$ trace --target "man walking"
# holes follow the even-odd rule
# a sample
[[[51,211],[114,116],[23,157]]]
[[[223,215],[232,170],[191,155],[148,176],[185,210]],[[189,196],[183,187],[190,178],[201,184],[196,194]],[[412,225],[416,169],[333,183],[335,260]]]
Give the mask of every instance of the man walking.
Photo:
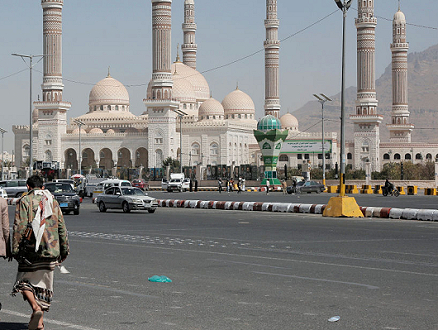
[[[12,248],[12,255],[18,262],[18,270],[15,284],[13,288],[12,294],[21,293],[32,309],[32,314],[28,326],[29,330],[44,330],[43,318],[44,312],[49,310],[53,296],[53,288],[54,268],[65,260],[69,253],[69,246],[66,227],[61,210],[58,203],[49,191],[43,189],[43,179],[37,175],[32,175],[26,182],[29,193],[17,202],[13,229]]]

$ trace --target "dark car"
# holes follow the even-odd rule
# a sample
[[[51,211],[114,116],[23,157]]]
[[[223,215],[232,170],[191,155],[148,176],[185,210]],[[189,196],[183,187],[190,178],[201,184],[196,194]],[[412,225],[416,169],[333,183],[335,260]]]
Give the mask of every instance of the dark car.
[[[296,193],[310,193],[314,192],[319,193],[323,192],[325,190],[325,186],[315,181],[301,181],[297,183],[296,187],[290,186],[287,187],[287,191],[289,194]]]
[[[58,202],[62,211],[66,214],[70,213],[72,210],[75,215],[79,215],[81,199],[74,190],[71,184],[68,183],[58,182],[45,183],[45,188],[50,191]]]
[[[131,183],[132,187],[136,187],[141,189],[145,191],[149,190],[149,186],[148,182],[147,182],[143,179],[134,179]]]

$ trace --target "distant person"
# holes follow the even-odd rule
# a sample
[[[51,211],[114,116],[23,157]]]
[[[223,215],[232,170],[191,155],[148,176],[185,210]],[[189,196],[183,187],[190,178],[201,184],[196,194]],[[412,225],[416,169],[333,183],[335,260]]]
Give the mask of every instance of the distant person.
[[[240,176],[237,182],[237,190],[238,188],[237,192],[238,194],[241,193],[241,179]]]
[[[270,181],[268,178],[266,181],[266,194],[269,194],[270,186]]]
[[[43,318],[44,312],[49,310],[53,297],[53,289],[54,269],[67,258],[69,251],[69,245],[67,235],[67,231],[60,206],[48,190],[43,189],[43,179],[36,174],[27,179],[26,183],[29,192],[17,202],[13,229],[12,246],[12,255],[18,262],[18,270],[15,283],[13,287],[12,296],[20,292],[25,300],[29,303],[33,311],[27,329],[38,330],[44,330]],[[29,244],[23,245],[24,241]]]
[[[385,180],[385,184],[384,186],[386,190],[388,193],[389,194],[391,193],[394,188],[394,186],[391,182],[390,183],[388,179]]]
[[[282,188],[283,194],[284,196],[287,192],[287,184],[284,178],[282,181]]]
[[[198,190],[198,181],[195,177],[194,184],[194,191],[197,192]]]
[[[222,190],[222,181],[219,177],[218,182],[218,190],[220,194]]]

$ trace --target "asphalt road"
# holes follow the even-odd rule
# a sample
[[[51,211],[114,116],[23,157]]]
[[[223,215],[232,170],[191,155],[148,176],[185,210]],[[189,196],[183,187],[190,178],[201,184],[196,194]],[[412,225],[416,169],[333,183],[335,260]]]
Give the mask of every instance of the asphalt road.
[[[348,219],[324,218],[320,215],[171,208],[159,208],[154,214],[138,211],[127,214],[117,211],[102,213],[87,199],[82,206],[80,216],[65,215],[70,237],[72,254],[64,263],[71,274],[55,274],[55,296],[51,311],[46,316],[46,330],[70,329],[91,330],[148,329],[201,329],[206,330],[253,329],[410,329],[423,330],[438,329],[438,316],[436,312],[438,287],[438,223],[381,219]],[[27,329],[29,308],[20,297],[13,298],[8,295],[15,279],[16,264],[3,261],[0,270],[0,300],[4,306],[0,314],[0,329]],[[172,283],[154,283],[147,280],[154,275],[166,275]],[[327,319],[339,315],[339,321],[331,323]],[[12,222],[13,209],[11,205],[10,216]]]

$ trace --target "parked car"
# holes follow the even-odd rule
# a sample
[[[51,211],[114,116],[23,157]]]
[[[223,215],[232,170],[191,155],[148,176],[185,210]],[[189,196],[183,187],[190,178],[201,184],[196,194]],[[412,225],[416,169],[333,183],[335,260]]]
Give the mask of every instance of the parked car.
[[[72,210],[75,215],[79,215],[81,199],[74,190],[70,183],[60,182],[51,182],[45,184],[45,188],[50,191],[58,202],[62,211],[68,215]]]
[[[3,188],[0,187],[0,197],[5,198],[5,200],[8,196],[6,192]]]
[[[309,193],[313,192],[320,193],[324,191],[325,190],[325,186],[315,181],[301,181],[297,183],[296,187],[290,186],[287,187],[287,192],[290,194],[297,192],[295,193],[305,193],[305,192]]]
[[[10,198],[14,197],[18,197],[22,196],[23,193],[27,193],[27,191],[26,180],[3,180],[5,181],[0,181],[0,187],[2,187]]]
[[[165,178],[162,178],[161,182],[161,186],[162,190],[167,190],[168,182],[169,181]]]
[[[132,187],[130,182],[128,180],[112,179],[107,179],[97,184],[92,194],[95,197],[100,194],[104,192],[107,188],[114,186],[121,187]]]
[[[156,198],[150,197],[144,192],[140,189],[135,187],[119,187],[115,186],[109,188],[105,190],[105,192],[97,196],[96,203],[98,207],[100,212],[106,212],[107,209],[122,209],[126,214],[132,210],[146,210],[150,213],[154,213],[158,205]]]
[[[143,179],[134,179],[131,183],[132,186],[135,187],[142,189],[144,191],[150,190],[149,189],[149,183],[147,182]]]

